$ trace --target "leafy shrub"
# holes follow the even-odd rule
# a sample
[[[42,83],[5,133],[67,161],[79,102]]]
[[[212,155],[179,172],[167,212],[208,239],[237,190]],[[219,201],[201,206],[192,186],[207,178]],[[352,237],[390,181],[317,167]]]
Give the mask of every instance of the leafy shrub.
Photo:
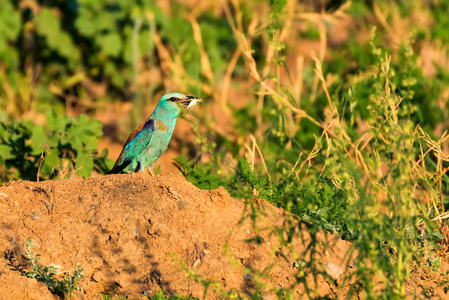
[[[55,178],[58,172],[64,176],[73,172],[85,178],[89,177],[93,170],[104,173],[108,170],[112,162],[106,159],[107,151],[103,151],[101,155],[97,155],[97,142],[102,133],[102,125],[98,120],[88,119],[85,114],[73,119],[67,116],[59,116],[53,109],[47,112],[47,126],[37,125],[30,121],[16,122],[8,125],[0,123],[0,149],[1,181],[7,181],[17,179],[35,180]]]

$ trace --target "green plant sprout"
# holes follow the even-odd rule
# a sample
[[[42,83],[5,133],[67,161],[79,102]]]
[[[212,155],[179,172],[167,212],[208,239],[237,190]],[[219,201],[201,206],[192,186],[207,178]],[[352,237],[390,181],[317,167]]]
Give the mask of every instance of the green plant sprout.
[[[60,296],[69,297],[73,291],[78,290],[77,283],[82,276],[83,278],[83,268],[77,266],[72,276],[69,274],[65,275],[63,281],[55,278],[61,274],[61,267],[52,264],[49,266],[43,266],[37,263],[40,259],[40,254],[35,253],[32,243],[31,239],[27,237],[25,244],[27,251],[23,254],[26,259],[31,263],[32,271],[26,271],[25,275],[30,278],[34,278],[39,281],[43,282],[48,288],[51,292]]]

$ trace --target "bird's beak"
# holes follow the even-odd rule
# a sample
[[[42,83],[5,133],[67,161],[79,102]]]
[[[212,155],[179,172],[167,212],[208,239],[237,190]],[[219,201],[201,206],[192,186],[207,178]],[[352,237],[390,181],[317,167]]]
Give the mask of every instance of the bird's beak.
[[[186,96],[185,100],[182,101],[185,106],[186,104],[186,109],[189,110],[190,110],[198,103],[202,101],[202,99],[197,97],[191,96]]]

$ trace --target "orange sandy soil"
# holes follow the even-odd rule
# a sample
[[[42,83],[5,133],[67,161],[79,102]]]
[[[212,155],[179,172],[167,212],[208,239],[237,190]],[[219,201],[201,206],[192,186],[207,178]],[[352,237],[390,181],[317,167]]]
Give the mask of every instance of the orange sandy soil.
[[[256,235],[249,217],[240,222],[245,214],[250,214],[242,200],[234,199],[222,188],[210,191],[200,190],[181,177],[170,175],[152,176],[145,174],[97,176],[86,180],[73,179],[38,182],[19,181],[6,184],[0,188],[0,246],[2,254],[0,258],[0,299],[57,299],[42,282],[24,276],[24,271],[32,269],[24,257],[26,237],[30,237],[37,253],[42,254],[40,263],[46,266],[53,264],[61,266],[64,271],[72,272],[78,263],[84,270],[84,276],[79,282],[80,291],[74,291],[73,299],[101,299],[100,292],[112,295],[122,295],[130,299],[145,299],[144,293],[154,294],[161,288],[166,293],[202,297],[204,289],[201,285],[186,277],[180,267],[183,262],[193,271],[204,279],[219,282],[224,290],[234,289],[244,295],[255,290],[254,278],[245,277],[245,269],[260,270],[273,264],[262,291],[266,299],[275,299],[272,290],[294,284],[294,274],[299,271],[294,267],[294,260],[288,252],[280,247],[277,237],[268,235],[268,229],[259,233],[263,240],[260,244],[245,242]],[[332,248],[325,250],[319,248],[315,263],[345,270],[343,259],[350,246],[349,242],[329,237],[334,240]],[[256,221],[260,228],[272,228],[282,225],[286,215],[284,211],[274,207],[262,199],[257,204],[265,214]],[[336,281],[318,276],[318,295],[343,298],[350,287],[337,291],[337,286],[343,275]],[[294,241],[295,252],[301,254],[310,240],[305,229],[301,229],[306,239]],[[432,294],[444,298],[444,292],[436,287],[437,282],[422,278],[422,286],[433,285]],[[297,286],[297,299],[305,292],[303,286]],[[218,297],[210,291],[209,300]],[[416,289],[417,285],[413,284],[408,290]],[[314,285],[310,274],[309,284]],[[324,234],[319,234],[319,239],[324,239]]]

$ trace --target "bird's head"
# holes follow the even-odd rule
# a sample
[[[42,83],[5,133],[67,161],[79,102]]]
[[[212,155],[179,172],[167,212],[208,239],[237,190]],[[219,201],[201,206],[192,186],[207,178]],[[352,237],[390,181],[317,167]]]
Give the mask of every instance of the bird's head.
[[[164,95],[159,101],[159,103],[163,104],[167,104],[171,103],[188,110],[192,109],[197,103],[202,101],[201,98],[196,97],[192,96],[187,96],[183,94],[179,93],[171,93]]]

